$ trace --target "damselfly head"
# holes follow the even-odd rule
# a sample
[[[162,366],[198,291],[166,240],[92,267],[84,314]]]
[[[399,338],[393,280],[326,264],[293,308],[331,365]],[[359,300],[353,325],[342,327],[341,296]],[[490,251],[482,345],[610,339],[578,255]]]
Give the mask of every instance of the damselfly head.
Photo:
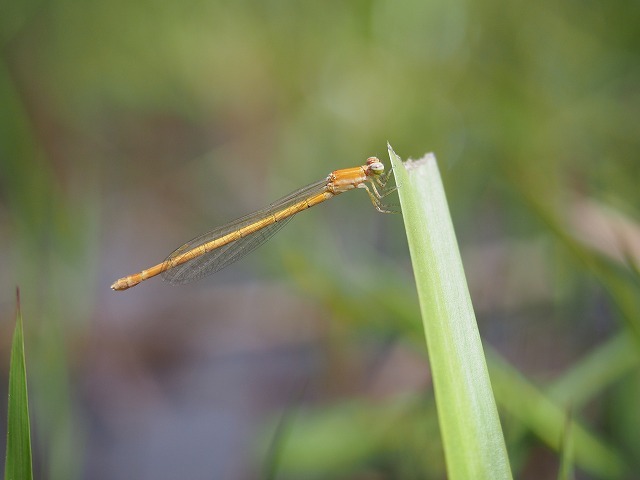
[[[383,173],[385,168],[383,163],[376,157],[369,157],[366,163],[369,168],[370,171],[375,175],[379,175]]]

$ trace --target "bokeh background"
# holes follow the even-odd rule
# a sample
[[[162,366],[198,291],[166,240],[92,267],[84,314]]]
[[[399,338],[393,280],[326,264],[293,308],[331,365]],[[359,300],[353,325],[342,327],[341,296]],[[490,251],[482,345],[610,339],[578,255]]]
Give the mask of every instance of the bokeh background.
[[[357,165],[373,154],[387,162],[387,139],[403,159],[434,151],[439,161],[492,376],[501,380],[496,393],[514,474],[518,478],[555,478],[560,462],[556,439],[545,435],[545,417],[509,399],[527,385],[568,413],[607,453],[605,469],[578,458],[577,478],[633,478],[640,467],[640,225],[640,3],[633,1],[368,0],[311,2],[186,0],[181,2],[25,0],[0,4],[0,383],[5,389],[17,284],[22,293],[37,477],[56,479],[219,479],[286,478],[397,479],[446,477],[425,347],[401,216],[377,214],[364,193],[351,193],[303,214],[257,252],[212,277],[189,286],[171,287],[156,278],[122,294],[108,289],[115,279],[162,261],[175,247],[215,226],[256,209],[339,168]]]

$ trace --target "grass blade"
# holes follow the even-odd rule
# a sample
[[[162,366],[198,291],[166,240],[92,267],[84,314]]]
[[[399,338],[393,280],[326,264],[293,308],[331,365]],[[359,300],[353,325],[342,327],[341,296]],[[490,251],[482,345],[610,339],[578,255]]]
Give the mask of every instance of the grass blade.
[[[19,290],[17,296],[17,309],[16,324],[13,337],[11,353],[9,380],[6,459],[5,468],[5,480],[28,480],[33,478],[32,469],[32,460],[26,374],[22,317],[20,309]]]
[[[573,437],[571,433],[572,419],[571,411],[569,411],[566,416],[561,444],[561,462],[558,476],[558,480],[574,480],[575,478],[573,467]]]
[[[444,191],[435,157],[430,154],[418,161],[403,164],[389,145],[389,154],[395,173],[416,283],[432,372],[439,420],[445,452],[448,479],[512,479],[507,452],[488,373],[482,346]]]

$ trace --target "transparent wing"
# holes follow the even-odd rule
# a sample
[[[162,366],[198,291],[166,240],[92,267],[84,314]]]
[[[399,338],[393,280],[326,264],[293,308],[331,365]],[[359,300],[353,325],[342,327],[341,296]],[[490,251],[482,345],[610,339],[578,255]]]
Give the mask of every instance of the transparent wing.
[[[227,244],[181,264],[177,264],[176,260],[186,253],[204,244],[252,224],[281,210],[296,204],[325,190],[327,181],[323,179],[294,192],[280,199],[263,209],[230,222],[196,238],[176,249],[165,261],[166,269],[162,274],[163,279],[173,284],[185,284],[216,272],[245,256],[263,244],[285,225],[294,216],[292,215]]]

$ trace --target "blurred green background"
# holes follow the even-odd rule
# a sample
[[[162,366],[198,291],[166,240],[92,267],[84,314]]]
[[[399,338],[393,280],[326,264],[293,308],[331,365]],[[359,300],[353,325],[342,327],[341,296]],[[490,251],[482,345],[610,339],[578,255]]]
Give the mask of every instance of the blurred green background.
[[[213,277],[185,287],[171,287],[156,279],[120,294],[108,289],[113,280],[162,261],[175,247],[217,225],[261,207],[292,190],[375,155],[387,162],[386,141],[405,159],[433,151],[439,159],[492,377],[515,478],[556,478],[564,442],[550,430],[549,417],[531,392],[570,414],[590,441],[574,443],[578,478],[631,478],[640,467],[640,259],[640,28],[640,3],[634,1],[539,2],[374,0],[309,2],[278,1],[82,2],[25,0],[0,4],[0,280],[2,384],[4,389],[14,315],[14,287],[21,285],[38,479],[260,478],[276,469],[280,478],[404,479],[445,478],[433,395],[401,216],[377,214],[363,193],[346,195],[301,215],[259,251]]]

